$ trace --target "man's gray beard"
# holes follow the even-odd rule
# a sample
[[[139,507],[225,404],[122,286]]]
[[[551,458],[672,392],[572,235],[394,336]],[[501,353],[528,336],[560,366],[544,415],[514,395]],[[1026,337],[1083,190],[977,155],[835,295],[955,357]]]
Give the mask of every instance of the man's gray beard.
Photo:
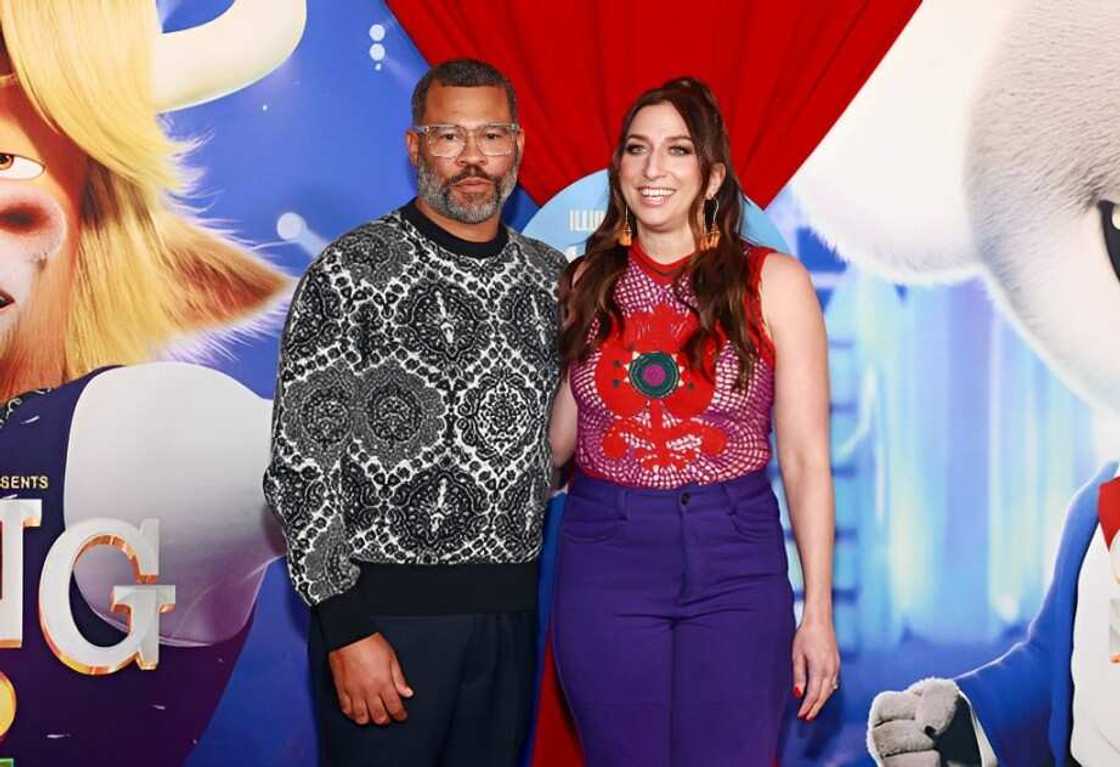
[[[453,220],[468,224],[476,224],[488,220],[496,214],[512,193],[516,185],[520,159],[519,154],[515,153],[513,164],[508,172],[497,181],[489,197],[467,204],[461,204],[452,198],[452,184],[443,182],[428,163],[425,157],[421,154],[418,165],[418,195],[432,208],[441,214]]]

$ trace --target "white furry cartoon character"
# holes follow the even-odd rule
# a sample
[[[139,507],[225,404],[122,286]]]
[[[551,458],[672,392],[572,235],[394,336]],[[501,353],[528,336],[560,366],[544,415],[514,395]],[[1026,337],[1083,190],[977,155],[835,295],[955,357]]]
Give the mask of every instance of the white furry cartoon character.
[[[180,201],[190,177],[179,157],[189,147],[168,137],[159,115],[237,91],[276,69],[296,48],[306,20],[305,0],[238,0],[211,22],[173,33],[161,33],[155,1],[0,0],[3,72],[0,78],[0,479],[0,502],[34,503],[41,509],[41,524],[22,530],[25,568],[21,643],[0,648],[0,668],[12,683],[0,689],[0,721],[12,726],[0,735],[0,756],[15,756],[18,764],[179,764],[196,743],[216,707],[248,631],[252,609],[267,565],[283,554],[283,545],[259,483],[269,455],[270,404],[228,376],[200,365],[163,361],[178,348],[205,348],[237,329],[249,328],[286,296],[290,279],[224,233],[195,218]],[[39,623],[39,573],[51,544],[67,529],[96,517],[138,525],[147,518],[159,520],[159,577],[176,588],[174,610],[160,618],[160,664],[153,672],[131,667],[103,676],[81,675],[66,667]],[[75,622],[90,643],[106,646],[120,642],[127,624],[113,606],[113,585],[133,583],[132,567],[121,553],[105,546],[89,549],[77,562],[69,600]]]
[[[899,283],[946,282],[981,276],[998,307],[1052,370],[1091,405],[1114,414],[1120,406],[1120,239],[1120,4],[1093,0],[1007,0],[987,3],[941,0],[922,5],[873,76],[794,180],[794,193],[814,228],[848,260]],[[901,692],[880,693],[870,712],[868,745],[877,763],[893,767],[951,764],[1016,765],[1120,765],[1120,535],[1120,488],[1116,463],[1109,463],[1081,489],[1070,505],[1049,591],[1024,640],[998,659],[954,680],[926,679]]]

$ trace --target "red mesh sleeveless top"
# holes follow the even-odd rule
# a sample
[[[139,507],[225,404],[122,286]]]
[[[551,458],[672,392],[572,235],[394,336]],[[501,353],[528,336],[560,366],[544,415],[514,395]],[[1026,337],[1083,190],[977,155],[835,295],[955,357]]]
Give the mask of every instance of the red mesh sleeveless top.
[[[636,244],[631,247],[628,266],[616,285],[615,295],[626,321],[622,334],[616,329],[585,361],[571,366],[571,386],[578,408],[577,464],[583,472],[628,486],[669,489],[692,483],[711,483],[729,480],[766,466],[770,458],[771,413],[774,394],[774,349],[768,337],[751,337],[762,357],[755,362],[746,390],[734,388],[740,364],[729,342],[709,353],[715,360],[715,380],[690,368],[682,347],[699,323],[675,295],[671,286],[676,267],[654,263]],[[758,286],[763,261],[771,250],[750,246],[747,251],[754,289]],[[761,309],[754,301],[748,309],[757,317]]]

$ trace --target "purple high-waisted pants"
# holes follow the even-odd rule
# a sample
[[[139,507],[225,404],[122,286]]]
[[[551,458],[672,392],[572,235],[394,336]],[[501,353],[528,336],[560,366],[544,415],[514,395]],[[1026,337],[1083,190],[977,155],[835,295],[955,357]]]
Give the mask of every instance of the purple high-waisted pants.
[[[764,470],[728,482],[687,486],[668,491],[629,488],[577,473],[570,487],[560,533],[553,615],[554,649],[559,677],[575,719],[587,767],[705,767],[774,765],[782,713],[792,694],[791,645],[795,622],[778,504]]]

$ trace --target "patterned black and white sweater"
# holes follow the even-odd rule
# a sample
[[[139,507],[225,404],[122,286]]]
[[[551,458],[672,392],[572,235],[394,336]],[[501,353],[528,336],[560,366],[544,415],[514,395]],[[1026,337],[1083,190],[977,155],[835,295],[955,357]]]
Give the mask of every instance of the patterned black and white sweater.
[[[272,458],[264,478],[265,496],[281,521],[288,546],[288,570],[295,589],[318,612],[329,648],[341,646],[376,631],[371,614],[422,614],[534,608],[536,567],[552,463],[547,437],[549,411],[558,380],[556,284],[566,261],[558,251],[504,228],[492,243],[468,243],[439,228],[412,204],[339,237],[312,263],[295,291],[282,340],[274,414]]]

